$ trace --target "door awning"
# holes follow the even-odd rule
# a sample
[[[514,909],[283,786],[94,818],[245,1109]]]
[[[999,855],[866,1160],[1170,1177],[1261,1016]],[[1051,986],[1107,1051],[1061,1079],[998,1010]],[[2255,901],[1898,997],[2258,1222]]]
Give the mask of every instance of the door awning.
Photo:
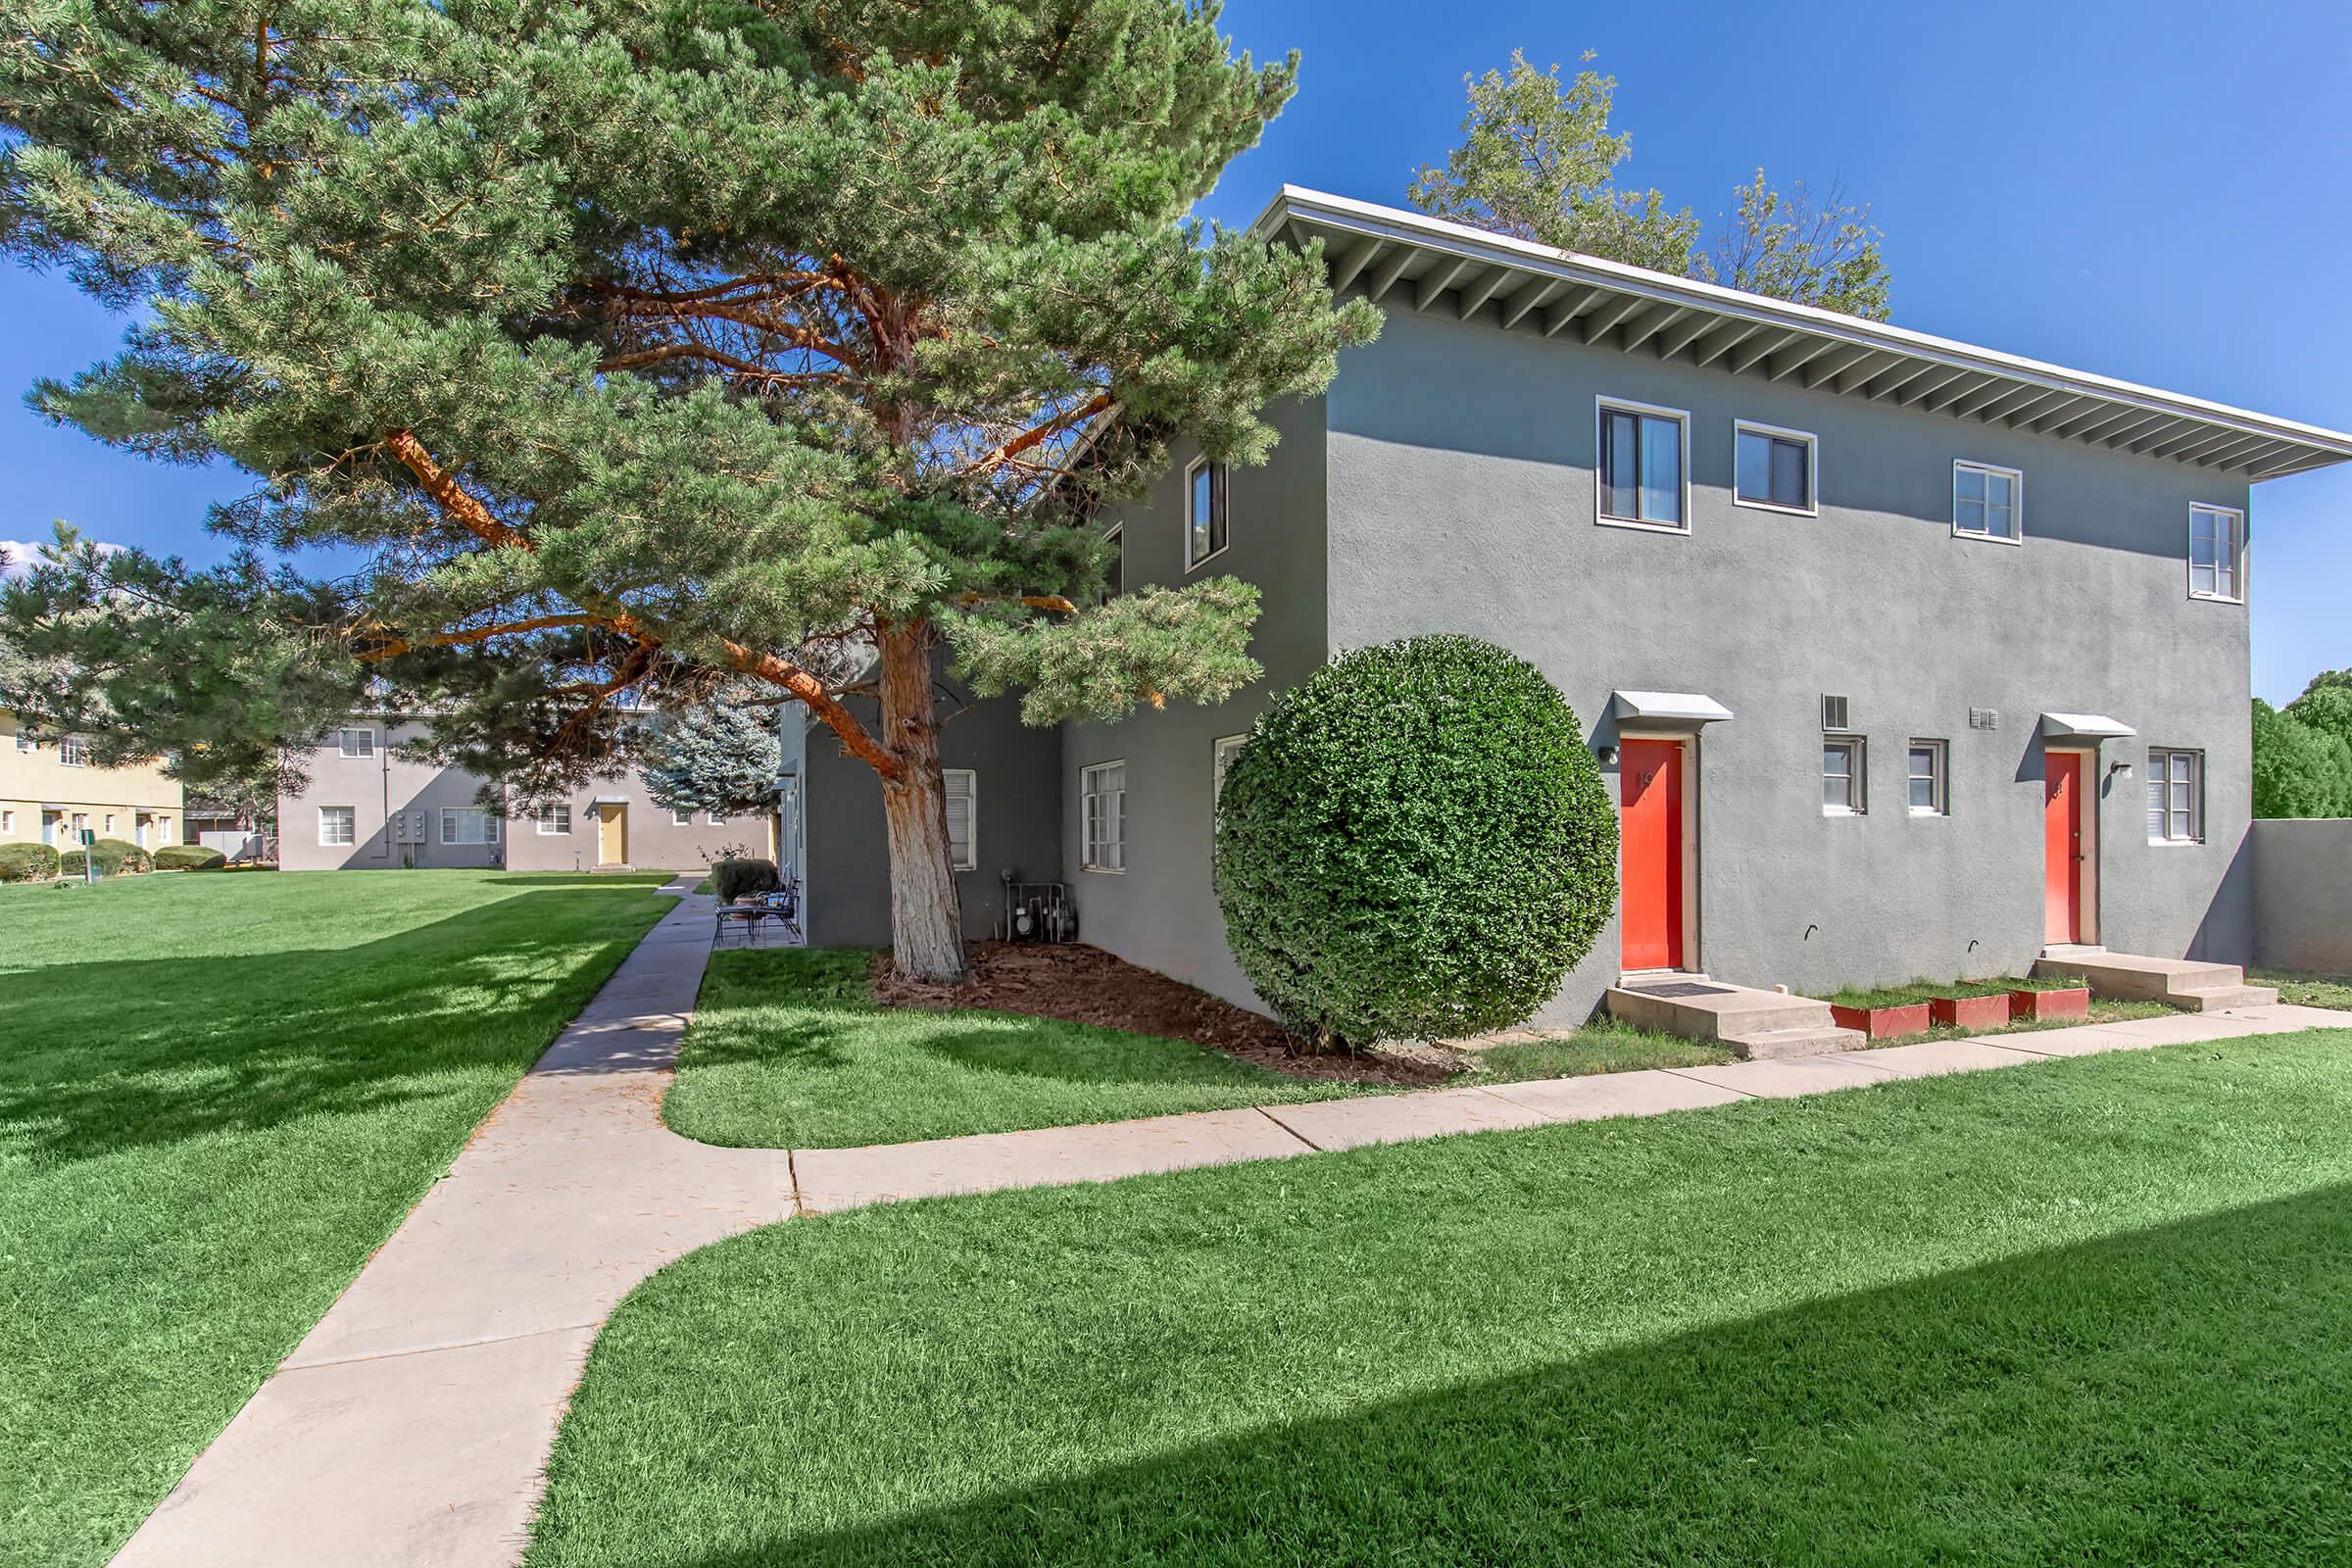
[[[592,799],[590,805],[595,807],[615,806],[625,806],[629,804],[628,798],[623,796],[600,796]]]
[[[1734,715],[1729,709],[1703,694],[1673,693],[1618,690],[1612,693],[1612,713],[1619,723],[1636,722],[1652,725],[1695,729],[1707,723],[1732,719]]]
[[[2045,739],[2088,740],[2093,741],[2133,737],[2136,732],[2132,728],[2111,717],[2101,714],[2044,712],[2041,716],[2041,732]]]

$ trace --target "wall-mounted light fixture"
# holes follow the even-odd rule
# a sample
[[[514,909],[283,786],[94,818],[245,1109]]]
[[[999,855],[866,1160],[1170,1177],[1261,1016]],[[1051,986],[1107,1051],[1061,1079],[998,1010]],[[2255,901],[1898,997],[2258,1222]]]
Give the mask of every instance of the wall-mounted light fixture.
[[[1614,745],[1601,745],[1594,748],[1595,754],[1600,763],[1605,766],[1616,766],[1619,760],[1619,748]]]
[[[2118,760],[2111,762],[2109,773],[2111,777],[2120,776],[2124,778],[2130,778],[2133,771],[2132,762],[2127,760]]]

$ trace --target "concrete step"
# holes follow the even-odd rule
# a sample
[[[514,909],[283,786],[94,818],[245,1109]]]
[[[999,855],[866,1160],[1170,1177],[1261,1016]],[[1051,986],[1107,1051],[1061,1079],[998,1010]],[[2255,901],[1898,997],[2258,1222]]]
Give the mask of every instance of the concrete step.
[[[2174,993],[2168,1001],[2187,1011],[2208,1012],[2233,1008],[2274,1005],[2278,1001],[2278,991],[2272,987],[2237,985],[2193,989]]]
[[[1637,1027],[1715,1042],[1744,1056],[1801,1055],[1852,1049],[1865,1043],[1859,1032],[1837,1028],[1829,1004],[1808,998],[1677,976],[1637,979],[1608,991],[1605,1004],[1611,1016]]]
[[[1721,1040],[1722,1044],[1743,1059],[1753,1060],[1815,1055],[1863,1049],[1868,1043],[1862,1031],[1834,1027],[1824,1028],[1781,1028]]]
[[[2196,960],[2164,958],[2132,955],[2074,950],[2042,956],[2034,965],[2036,975],[2082,975],[2096,996],[2115,1000],[2153,1001],[2196,1010],[2212,1010],[2191,1000],[2207,994],[2256,990],[2245,986],[2242,969],[2236,965]]]

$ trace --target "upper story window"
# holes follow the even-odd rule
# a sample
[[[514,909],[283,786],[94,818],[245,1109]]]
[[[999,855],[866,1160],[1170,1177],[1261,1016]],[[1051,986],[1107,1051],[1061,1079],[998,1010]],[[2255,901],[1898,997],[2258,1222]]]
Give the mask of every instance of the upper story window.
[[[671,813],[673,826],[684,826],[691,825],[694,813],[690,810],[679,810],[673,809]]]
[[[945,809],[953,869],[969,870],[976,866],[976,773],[969,769],[942,769],[945,792]]]
[[[1817,515],[1815,469],[1817,438],[1811,433],[1737,420],[1734,500],[1740,505],[1811,515]]]
[[[1949,809],[1947,791],[1947,745],[1941,740],[1913,738],[1907,748],[1907,801],[1909,812],[1914,815],[1946,815]]]
[[[1673,531],[1688,532],[1688,413],[1642,404],[1600,402],[1596,481],[1598,520],[1608,523],[1643,524]]]
[[[339,731],[339,747],[340,755],[347,758],[371,758],[375,751],[373,730],[367,728],[346,728]]]
[[[2022,474],[2021,470],[1956,459],[1953,467],[1953,501],[1952,529],[1956,535],[2015,544],[2022,542]]]
[[[1095,871],[1124,872],[1124,818],[1125,761],[1120,760],[1085,767],[1082,776],[1083,815],[1082,868]]]
[[[2238,510],[2199,504],[2190,507],[2189,588],[2191,598],[2242,603],[2245,539],[2244,514]]]
[[[28,731],[20,728],[15,735],[15,748],[21,753],[31,753],[36,751],[38,743]]]
[[[1106,569],[1106,597],[1122,596],[1126,588],[1126,554],[1123,524],[1106,530],[1105,537],[1111,547]]]
[[[2194,843],[2202,841],[2202,753],[2184,750],[2154,749],[2150,750],[2147,794],[2148,836],[2151,843]]]
[[[81,736],[68,735],[60,740],[60,762],[67,766],[89,766],[89,743]]]
[[[1866,808],[1865,742],[1861,736],[1831,736],[1823,738],[1823,811],[1832,815],[1860,815]]]
[[[1186,564],[1188,571],[1225,550],[1229,542],[1229,479],[1227,466],[1197,458],[1187,469],[1187,497]]]

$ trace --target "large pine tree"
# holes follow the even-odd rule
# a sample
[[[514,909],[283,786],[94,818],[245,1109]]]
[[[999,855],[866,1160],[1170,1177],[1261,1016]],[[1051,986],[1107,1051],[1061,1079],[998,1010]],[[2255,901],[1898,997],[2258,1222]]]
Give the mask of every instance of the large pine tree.
[[[1376,329],[1369,307],[1334,308],[1319,260],[1183,219],[1290,97],[1297,67],[1234,59],[1211,5],[1139,0],[584,0],[564,7],[474,0],[19,0],[0,49],[0,115],[15,132],[0,178],[0,244],[139,317],[119,359],[34,393],[38,408],[129,451],[174,461],[229,460],[260,481],[212,522],[256,550],[340,546],[338,575],[269,573],[249,555],[214,571],[94,554],[36,571],[6,608],[11,632],[74,678],[40,695],[61,719],[103,708],[113,755],[174,750],[196,783],[204,760],[314,733],[371,677],[433,717],[441,753],[538,791],[626,759],[618,693],[688,704],[746,674],[799,699],[881,778],[889,827],[896,960],[911,976],[962,972],[932,701],[934,662],[951,658],[984,693],[1020,687],[1032,722],[1226,694],[1257,673],[1246,651],[1255,592],[1228,578],[1102,600],[1104,546],[1093,511],[1156,472],[1177,435],[1237,463],[1264,457],[1267,402],[1326,385],[1341,348]],[[877,724],[844,705],[845,645],[874,650]]]

